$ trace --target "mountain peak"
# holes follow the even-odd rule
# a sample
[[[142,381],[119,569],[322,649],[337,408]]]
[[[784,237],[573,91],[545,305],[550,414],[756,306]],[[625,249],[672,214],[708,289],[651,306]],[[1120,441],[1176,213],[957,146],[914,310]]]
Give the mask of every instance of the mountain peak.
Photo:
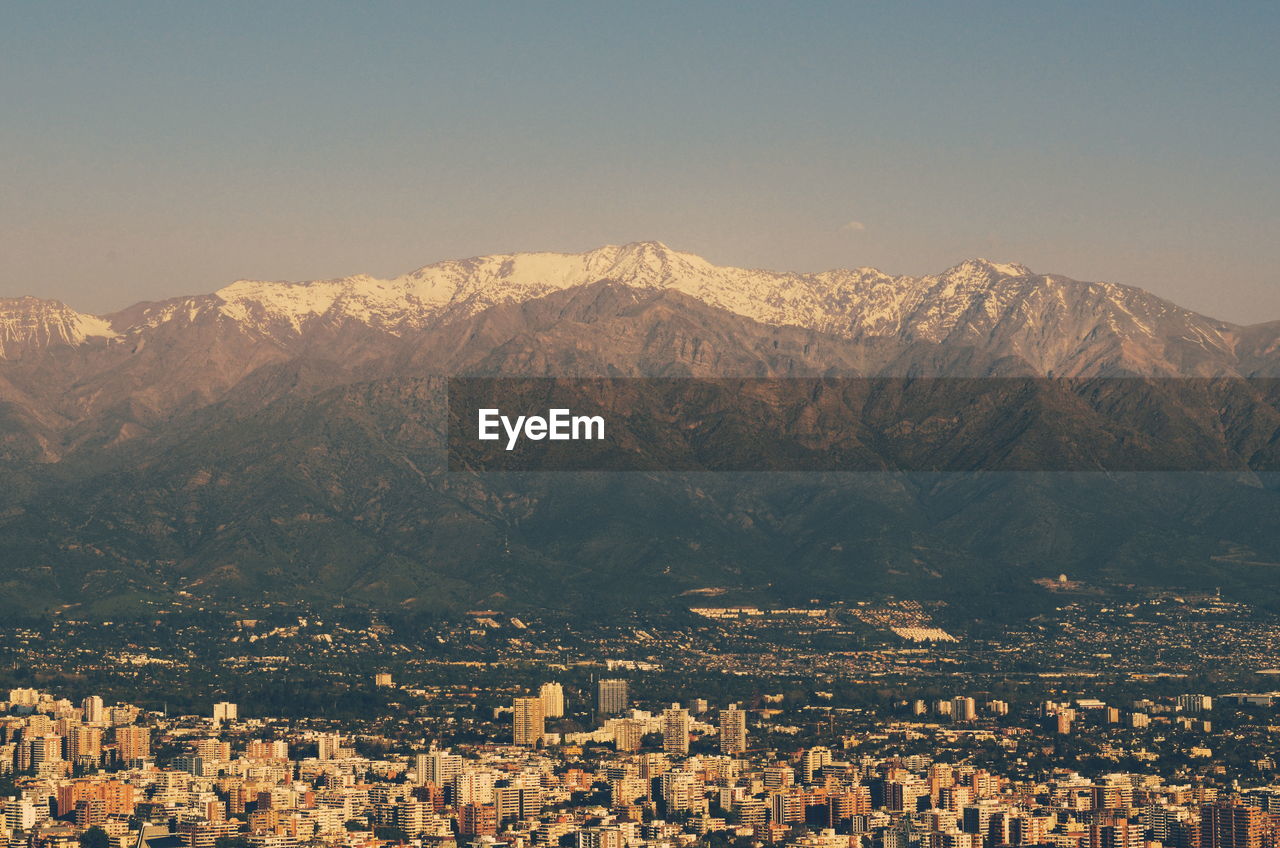
[[[974,273],[981,273],[989,276],[1004,277],[1020,277],[1029,276],[1034,273],[1025,266],[1019,263],[1002,263],[979,257],[966,260],[946,270],[942,276],[970,275]]]
[[[662,242],[657,240],[643,240],[624,244],[616,247],[622,252],[635,253],[677,253],[674,250]]]
[[[106,320],[90,315],[79,313],[60,301],[29,296],[0,300],[0,358],[10,358],[26,351],[60,345],[79,345],[91,338],[112,338],[117,335]]]
[[[667,277],[680,273],[699,273],[714,267],[710,262],[695,254],[674,250],[660,241],[640,241],[617,246],[606,246],[595,251],[590,251],[582,256],[610,256],[615,271],[622,276],[643,270]]]
[[[140,305],[113,316],[115,329],[134,337],[166,325],[175,330],[210,319],[287,348],[320,328],[361,327],[393,336],[444,326],[498,305],[526,303],[564,290],[609,281],[635,289],[672,290],[761,324],[800,327],[849,339],[894,339],[915,342],[995,345],[1048,374],[1112,367],[1165,371],[1184,368],[1169,357],[1221,359],[1233,355],[1233,326],[1211,321],[1135,289],[1036,275],[1022,264],[974,257],[937,274],[922,277],[892,276],[867,268],[807,274],[720,266],[655,240],[601,246],[581,253],[535,252],[498,254],[437,262],[391,280],[362,275],[306,282],[237,281],[211,294]],[[106,321],[74,312],[60,303],[31,298],[0,303],[0,358],[9,358],[52,344],[79,344],[91,337],[114,335]],[[1097,339],[1111,340],[1103,350]]]

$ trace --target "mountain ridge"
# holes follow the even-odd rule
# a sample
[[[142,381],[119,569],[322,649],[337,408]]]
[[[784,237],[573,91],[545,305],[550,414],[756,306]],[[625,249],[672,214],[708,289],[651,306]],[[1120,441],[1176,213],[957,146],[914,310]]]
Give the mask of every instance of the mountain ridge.
[[[575,254],[549,252],[500,254],[436,262],[390,280],[361,275],[303,282],[239,280],[212,293],[141,303],[102,317],[52,309],[43,314],[66,314],[61,321],[31,315],[24,335],[14,328],[0,357],[13,359],[55,345],[80,345],[97,338],[124,345],[143,343],[161,327],[216,323],[287,346],[316,330],[353,322],[393,336],[433,329],[504,303],[528,301],[558,291],[607,280],[642,289],[675,289],[715,307],[770,325],[802,327],[853,339],[894,337],[904,341],[1001,345],[1046,375],[1079,376],[1100,368],[1172,375],[1252,374],[1254,354],[1271,357],[1280,341],[1280,328],[1264,324],[1244,326],[1205,317],[1137,288],[1110,283],[1083,282],[1052,274],[1035,274],[1021,264],[972,259],[926,277],[894,276],[869,267],[806,274],[717,266],[693,254],[674,250],[659,242],[633,242]],[[0,311],[20,312],[15,301],[0,301]],[[1096,339],[1107,334],[1120,337],[1101,347]],[[90,327],[94,332],[64,330],[64,324]]]
[[[168,320],[127,341],[56,347],[0,363],[0,539],[0,613],[81,604],[88,614],[114,618],[184,592],[212,604],[247,597],[353,602],[384,608],[458,610],[492,605],[578,610],[610,605],[686,606],[691,588],[726,585],[741,602],[791,604],[815,597],[861,598],[879,594],[945,599],[963,609],[1028,609],[1051,600],[1033,580],[1064,572],[1097,585],[1209,586],[1280,600],[1280,575],[1229,559],[1280,563],[1280,540],[1272,529],[1280,493],[1277,475],[684,473],[507,475],[450,472],[445,462],[445,385],[450,375],[649,376],[961,375],[1034,377],[1042,373],[997,335],[952,331],[944,343],[896,336],[850,338],[805,328],[768,325],[713,306],[679,290],[601,281],[487,309],[400,337],[356,322],[317,322],[295,339],[244,331],[231,317],[214,312],[189,324]],[[876,403],[802,403],[791,429],[801,433],[809,411],[834,415],[832,433],[848,433],[876,452],[921,422],[933,422],[936,444],[963,449],[973,468],[1030,444],[1068,437],[1093,445],[1097,417],[1060,394],[1070,381],[1043,381],[1047,393],[1010,418],[986,406],[972,410],[961,380],[906,405],[886,395]],[[1104,413],[1116,408],[1144,437],[1181,446],[1186,456],[1267,451],[1280,444],[1280,403],[1243,400],[1203,417],[1144,378],[1094,401]],[[705,446],[728,455],[758,449],[747,431],[736,430]],[[1091,340],[1086,352],[1098,359],[1131,338],[1116,334]]]

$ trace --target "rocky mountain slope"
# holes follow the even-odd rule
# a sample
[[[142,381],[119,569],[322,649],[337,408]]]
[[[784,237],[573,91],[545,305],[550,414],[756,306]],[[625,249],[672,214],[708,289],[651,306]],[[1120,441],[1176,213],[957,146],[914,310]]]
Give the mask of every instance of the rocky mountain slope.
[[[654,376],[1265,377],[1280,375],[1280,323],[1241,327],[1207,319],[1133,288],[1033,274],[1021,266],[974,261],[925,278],[893,277],[868,269],[808,275],[721,268],[653,242],[572,254],[524,254],[439,263],[391,281],[359,277],[300,284],[240,282],[212,294],[141,304],[105,318],[79,315],[61,304],[25,299],[1,306],[0,415],[0,607],[18,610],[72,603],[112,615],[178,591],[216,599],[274,594],[439,609],[485,604],[536,605],[681,604],[684,592],[710,587],[758,601],[895,592],[998,607],[1039,597],[1033,579],[1066,571],[1095,583],[1243,587],[1260,598],[1280,587],[1280,538],[1273,529],[1280,488],[1270,474],[488,474],[448,473],[444,460],[443,378],[457,374]],[[1280,456],[1280,417],[1273,388],[1195,408],[1149,379],[1134,379],[1135,392],[1038,398],[1025,422],[984,414],[959,423],[947,451],[960,444],[978,468],[989,457],[1069,437],[1078,455],[1106,419],[1125,422],[1119,439],[1169,440],[1183,455]],[[842,405],[834,413],[867,450],[902,450],[905,423],[953,421],[965,398],[943,392],[911,403]]]
[[[14,359],[52,347],[81,345],[94,340],[105,340],[117,336],[108,320],[77,312],[59,301],[27,297],[0,300],[0,359]]]
[[[806,328],[851,339],[890,338],[906,341],[974,344],[1022,357],[1043,374],[1074,375],[1129,370],[1150,374],[1232,374],[1257,367],[1240,359],[1275,349],[1275,328],[1245,328],[1201,316],[1135,288],[1106,283],[1083,283],[1055,275],[1037,274],[1020,265],[971,260],[938,274],[917,278],[890,275],[870,268],[803,274],[721,267],[653,241],[601,248],[581,254],[535,253],[498,255],[440,262],[390,280],[359,276],[303,283],[238,281],[214,293],[141,304],[102,318],[79,315],[56,303],[26,299],[4,302],[4,357],[12,359],[30,349],[110,337],[129,348],[145,342],[161,328],[193,326],[219,322],[287,346],[319,330],[354,324],[397,335],[447,324],[499,304],[518,303],[604,280],[640,289],[670,289],[763,324]]]

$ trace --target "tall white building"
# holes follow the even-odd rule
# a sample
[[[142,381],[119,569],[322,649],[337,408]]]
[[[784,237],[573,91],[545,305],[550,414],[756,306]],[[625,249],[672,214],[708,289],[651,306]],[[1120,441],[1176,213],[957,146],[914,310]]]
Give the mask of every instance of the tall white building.
[[[37,812],[34,802],[26,798],[10,798],[3,801],[3,817],[5,826],[10,832],[30,830],[35,827],[37,820]]]
[[[504,781],[501,785],[495,786],[494,795],[494,803],[499,821],[529,818],[539,813],[542,807],[543,799],[542,787],[535,781],[518,778],[509,782]]]
[[[95,724],[102,723],[105,719],[105,711],[103,699],[99,696],[93,695],[84,699],[81,704],[83,722],[90,724]]]
[[[976,715],[976,703],[973,697],[957,696],[952,701],[951,712],[951,716],[954,721],[971,721],[975,719]]]
[[[337,733],[331,733],[329,734],[320,734],[317,741],[318,747],[318,758],[321,760],[330,760],[338,758],[341,745],[341,736]]]
[[[688,710],[681,708],[677,702],[663,712],[663,748],[665,753],[672,754],[687,754],[689,750],[689,736],[691,728],[691,720]]]
[[[701,784],[694,773],[681,769],[674,769],[663,774],[660,781],[662,794],[668,813],[685,812],[697,812],[706,808]]]
[[[833,758],[829,748],[818,746],[805,751],[801,760],[801,773],[804,783],[812,783],[823,767],[831,763]]]
[[[719,725],[720,737],[720,749],[723,754],[739,754],[746,751],[747,745],[746,713],[735,704],[731,704],[728,708],[721,712]]]
[[[545,718],[559,718],[565,716],[565,699],[562,684],[555,682],[549,682],[542,685],[539,691],[539,696],[543,702],[544,714]]]
[[[639,751],[642,743],[642,739],[645,732],[645,723],[641,720],[617,718],[606,720],[605,726],[613,735],[616,751]]]
[[[415,763],[415,768],[420,783],[431,783],[439,787],[449,786],[463,770],[464,762],[462,757],[449,751],[434,750],[426,753],[417,755]]]
[[[453,778],[452,785],[453,790],[452,803],[456,806],[471,804],[488,805],[494,803],[494,790],[498,777],[496,771],[485,769],[464,769]]]
[[[237,704],[228,702],[217,702],[213,708],[213,721],[218,724],[234,722],[238,720],[238,708]]]

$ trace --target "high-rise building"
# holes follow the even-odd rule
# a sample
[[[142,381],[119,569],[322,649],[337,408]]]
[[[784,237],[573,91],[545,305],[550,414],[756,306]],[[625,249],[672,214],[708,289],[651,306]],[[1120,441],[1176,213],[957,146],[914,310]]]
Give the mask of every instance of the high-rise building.
[[[235,722],[238,718],[238,704],[227,702],[219,702],[214,705],[213,710],[213,721],[218,724]]]
[[[1095,822],[1090,824],[1088,841],[1081,840],[1081,848],[1142,848],[1144,843],[1142,827],[1122,816],[1106,816]]]
[[[1192,713],[1201,713],[1211,711],[1213,704],[1212,697],[1206,695],[1190,694],[1184,694],[1177,697],[1177,708],[1183,712]]]
[[[74,811],[74,822],[78,828],[86,829],[90,827],[100,827],[106,823],[107,817],[105,805],[102,801],[88,799],[78,802]]]
[[[25,831],[34,828],[37,820],[37,811],[34,802],[27,798],[16,797],[3,800],[4,825],[10,831]]]
[[[721,712],[719,726],[721,752],[727,754],[741,754],[747,750],[747,741],[746,713],[735,704],[731,704],[728,708]]]
[[[519,697],[514,699],[513,706],[513,741],[514,745],[535,746],[540,741],[545,732],[545,718],[543,710],[543,700],[539,697]]]
[[[623,679],[603,679],[597,682],[597,711],[601,716],[620,714],[628,708],[629,703],[628,682]]]
[[[81,702],[82,719],[85,723],[94,724],[102,723],[105,719],[105,709],[103,699],[98,696],[94,695],[86,698]]]
[[[639,755],[637,764],[640,778],[650,781],[670,769],[671,763],[664,754],[653,752],[647,752]]]
[[[823,767],[831,763],[833,758],[830,749],[819,746],[805,750],[801,760],[801,775],[804,783],[813,783]]]
[[[622,829],[615,827],[589,827],[578,830],[574,835],[575,843],[574,848],[622,848],[626,843]]]
[[[57,769],[64,761],[63,756],[63,738],[55,734],[38,735],[29,740],[25,740],[19,752],[25,752],[21,766],[38,772],[46,772]]]
[[[682,708],[676,702],[663,712],[663,748],[665,753],[672,754],[687,754],[689,750],[689,737],[691,726],[691,720],[688,710]]]
[[[1052,817],[1041,815],[1021,815],[1012,817],[1009,824],[1010,840],[1013,845],[1038,845],[1047,843],[1049,830],[1054,823]]]
[[[127,763],[151,757],[151,748],[150,729],[146,727],[134,726],[116,727],[115,736],[119,756],[121,760]]]
[[[464,769],[454,777],[451,784],[453,792],[451,801],[454,806],[470,804],[492,805],[494,796],[494,788],[497,782],[498,772],[487,769]]]
[[[541,786],[533,783],[525,784],[518,781],[495,786],[495,803],[497,819],[501,822],[531,818],[540,812],[543,798]]]
[[[136,722],[141,712],[140,708],[130,705],[119,704],[106,709],[106,718],[108,723],[114,727],[126,726]]]
[[[1108,778],[1095,783],[1091,789],[1091,805],[1093,810],[1119,810],[1133,806],[1133,786],[1127,781]]]
[[[206,738],[192,743],[192,753],[207,764],[219,762],[227,762],[231,760],[230,744],[214,738]]]
[[[250,740],[246,746],[245,757],[249,759],[262,760],[276,759],[280,760],[289,759],[288,743],[284,740]]]
[[[185,820],[176,822],[176,828],[181,840],[190,848],[216,848],[217,843],[224,838],[236,836],[238,832],[238,825],[233,822],[222,820]]]
[[[771,805],[770,814],[774,823],[787,824],[796,824],[804,821],[805,813],[805,804],[803,795],[793,792],[771,793],[769,797]]]
[[[496,835],[498,822],[496,808],[492,805],[465,804],[458,812],[458,821],[460,835],[468,837],[491,836]]]
[[[393,825],[412,837],[421,835],[424,831],[424,824],[429,814],[425,804],[415,799],[404,799],[395,803],[391,809]]]
[[[674,769],[663,774],[660,781],[662,798],[668,814],[699,811],[706,807],[701,784],[694,773],[683,769]]]
[[[763,799],[749,798],[735,804],[735,811],[744,826],[764,828],[769,814],[770,806]]]
[[[79,725],[70,728],[67,738],[67,758],[74,762],[97,762],[101,760],[102,754],[102,728],[94,726]]]
[[[9,690],[8,703],[13,706],[34,707],[39,703],[40,695],[39,691],[33,688],[17,688]]]
[[[35,736],[47,734],[54,732],[54,724],[52,720],[48,715],[40,714],[36,714],[27,719],[26,726],[23,732],[24,736]]]
[[[616,751],[636,751],[640,750],[645,729],[645,722],[635,719],[611,719],[605,725],[612,730]]]
[[[61,817],[72,815],[81,803],[87,801],[100,802],[105,816],[130,815],[134,812],[135,798],[135,790],[133,785],[124,781],[112,780],[103,781],[80,780],[60,785],[56,791],[57,815]]]
[[[976,706],[975,699],[971,697],[960,696],[952,699],[951,716],[953,721],[972,721],[976,716]]]
[[[341,747],[341,735],[337,733],[329,733],[325,734],[320,734],[317,739],[317,757],[321,760],[329,760],[336,759],[340,756],[339,752]]]
[[[429,782],[430,778],[428,776],[431,766],[431,758],[436,752],[433,751],[428,753],[419,753],[415,755],[414,764],[415,762],[414,771],[415,778],[414,782],[418,785],[423,785]]]
[[[1200,826],[1200,848],[1261,848],[1266,823],[1267,814],[1259,808],[1219,802],[1202,807]]]
[[[633,804],[645,799],[649,793],[651,788],[649,782],[634,776],[625,776],[611,779],[610,786],[611,805],[614,809]]]
[[[415,769],[420,783],[431,783],[438,787],[448,786],[463,769],[464,762],[462,757],[449,751],[432,750],[426,753],[418,754],[415,760]]]
[[[763,785],[766,790],[776,790],[794,785],[795,779],[794,769],[783,763],[777,763],[764,768],[762,775]]]
[[[547,682],[540,687],[539,696],[543,700],[544,714],[545,718],[559,718],[565,716],[565,699],[562,684],[554,682]]]

